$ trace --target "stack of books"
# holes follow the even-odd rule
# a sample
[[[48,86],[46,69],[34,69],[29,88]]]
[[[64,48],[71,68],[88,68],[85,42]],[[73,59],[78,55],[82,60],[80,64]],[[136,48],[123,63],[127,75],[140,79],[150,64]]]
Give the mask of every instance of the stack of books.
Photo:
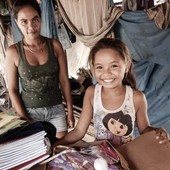
[[[50,142],[48,138],[46,138],[46,131],[40,128],[37,131],[37,128],[41,126],[37,125],[32,126],[31,124],[26,124],[25,126],[25,121],[19,119],[19,117],[14,115],[9,115],[3,112],[1,113],[0,114],[0,169],[7,170],[24,170],[28,169],[37,164],[41,162],[50,156],[50,150],[51,146]],[[32,129],[30,128],[33,127]],[[34,128],[37,127],[36,129]]]

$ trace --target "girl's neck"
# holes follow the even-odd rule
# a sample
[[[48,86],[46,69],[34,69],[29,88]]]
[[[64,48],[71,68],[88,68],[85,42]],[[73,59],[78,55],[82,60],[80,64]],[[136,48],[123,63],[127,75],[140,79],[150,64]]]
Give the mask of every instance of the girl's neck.
[[[120,94],[125,93],[126,89],[127,88],[123,85],[119,85],[121,86],[118,86],[114,88],[106,88],[102,86],[102,93],[105,94],[109,95],[110,93],[113,97],[113,94],[115,96],[122,95]]]

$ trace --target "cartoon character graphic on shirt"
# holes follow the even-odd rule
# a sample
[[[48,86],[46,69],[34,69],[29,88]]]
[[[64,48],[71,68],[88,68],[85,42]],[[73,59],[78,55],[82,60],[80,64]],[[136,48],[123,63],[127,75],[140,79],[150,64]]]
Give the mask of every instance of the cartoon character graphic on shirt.
[[[122,137],[122,141],[123,139],[125,143],[128,141],[132,140],[132,137],[129,136],[131,133],[133,129],[132,126],[132,120],[129,114],[125,114],[121,111],[120,111],[116,113],[110,113],[106,115],[103,119],[103,123],[106,129],[109,131],[108,134],[113,134],[113,135],[118,137]]]

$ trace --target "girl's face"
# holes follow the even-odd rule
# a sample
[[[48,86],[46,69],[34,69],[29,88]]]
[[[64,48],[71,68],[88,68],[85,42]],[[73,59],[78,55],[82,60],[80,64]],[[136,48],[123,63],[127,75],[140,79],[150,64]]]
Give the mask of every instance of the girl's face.
[[[38,37],[40,34],[41,23],[41,19],[38,13],[35,9],[30,6],[24,6],[18,13],[16,23],[17,21],[17,24],[24,36],[25,37],[30,39],[34,39]]]
[[[98,83],[107,88],[114,88],[120,85],[122,85],[122,81],[124,77],[127,67],[125,63],[119,53],[115,50],[107,48],[108,49],[102,49],[97,52],[94,58],[94,67],[93,69],[94,75]]]

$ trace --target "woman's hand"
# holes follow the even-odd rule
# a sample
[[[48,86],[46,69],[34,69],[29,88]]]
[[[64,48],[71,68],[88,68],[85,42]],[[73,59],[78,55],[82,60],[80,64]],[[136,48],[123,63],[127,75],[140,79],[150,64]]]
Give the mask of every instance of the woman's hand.
[[[69,128],[74,128],[75,122],[74,115],[72,114],[67,114],[67,124]]]
[[[150,131],[154,130],[156,133],[156,139],[160,141],[158,142],[161,144],[168,142],[169,142],[170,138],[169,135],[165,129],[161,127],[162,128],[157,128],[149,126],[150,127],[145,128],[142,133],[143,134]]]
[[[169,135],[165,129],[163,128],[156,128],[154,129],[156,132],[156,139],[157,139],[161,140],[158,142],[161,144],[168,142],[170,139],[169,140]]]

